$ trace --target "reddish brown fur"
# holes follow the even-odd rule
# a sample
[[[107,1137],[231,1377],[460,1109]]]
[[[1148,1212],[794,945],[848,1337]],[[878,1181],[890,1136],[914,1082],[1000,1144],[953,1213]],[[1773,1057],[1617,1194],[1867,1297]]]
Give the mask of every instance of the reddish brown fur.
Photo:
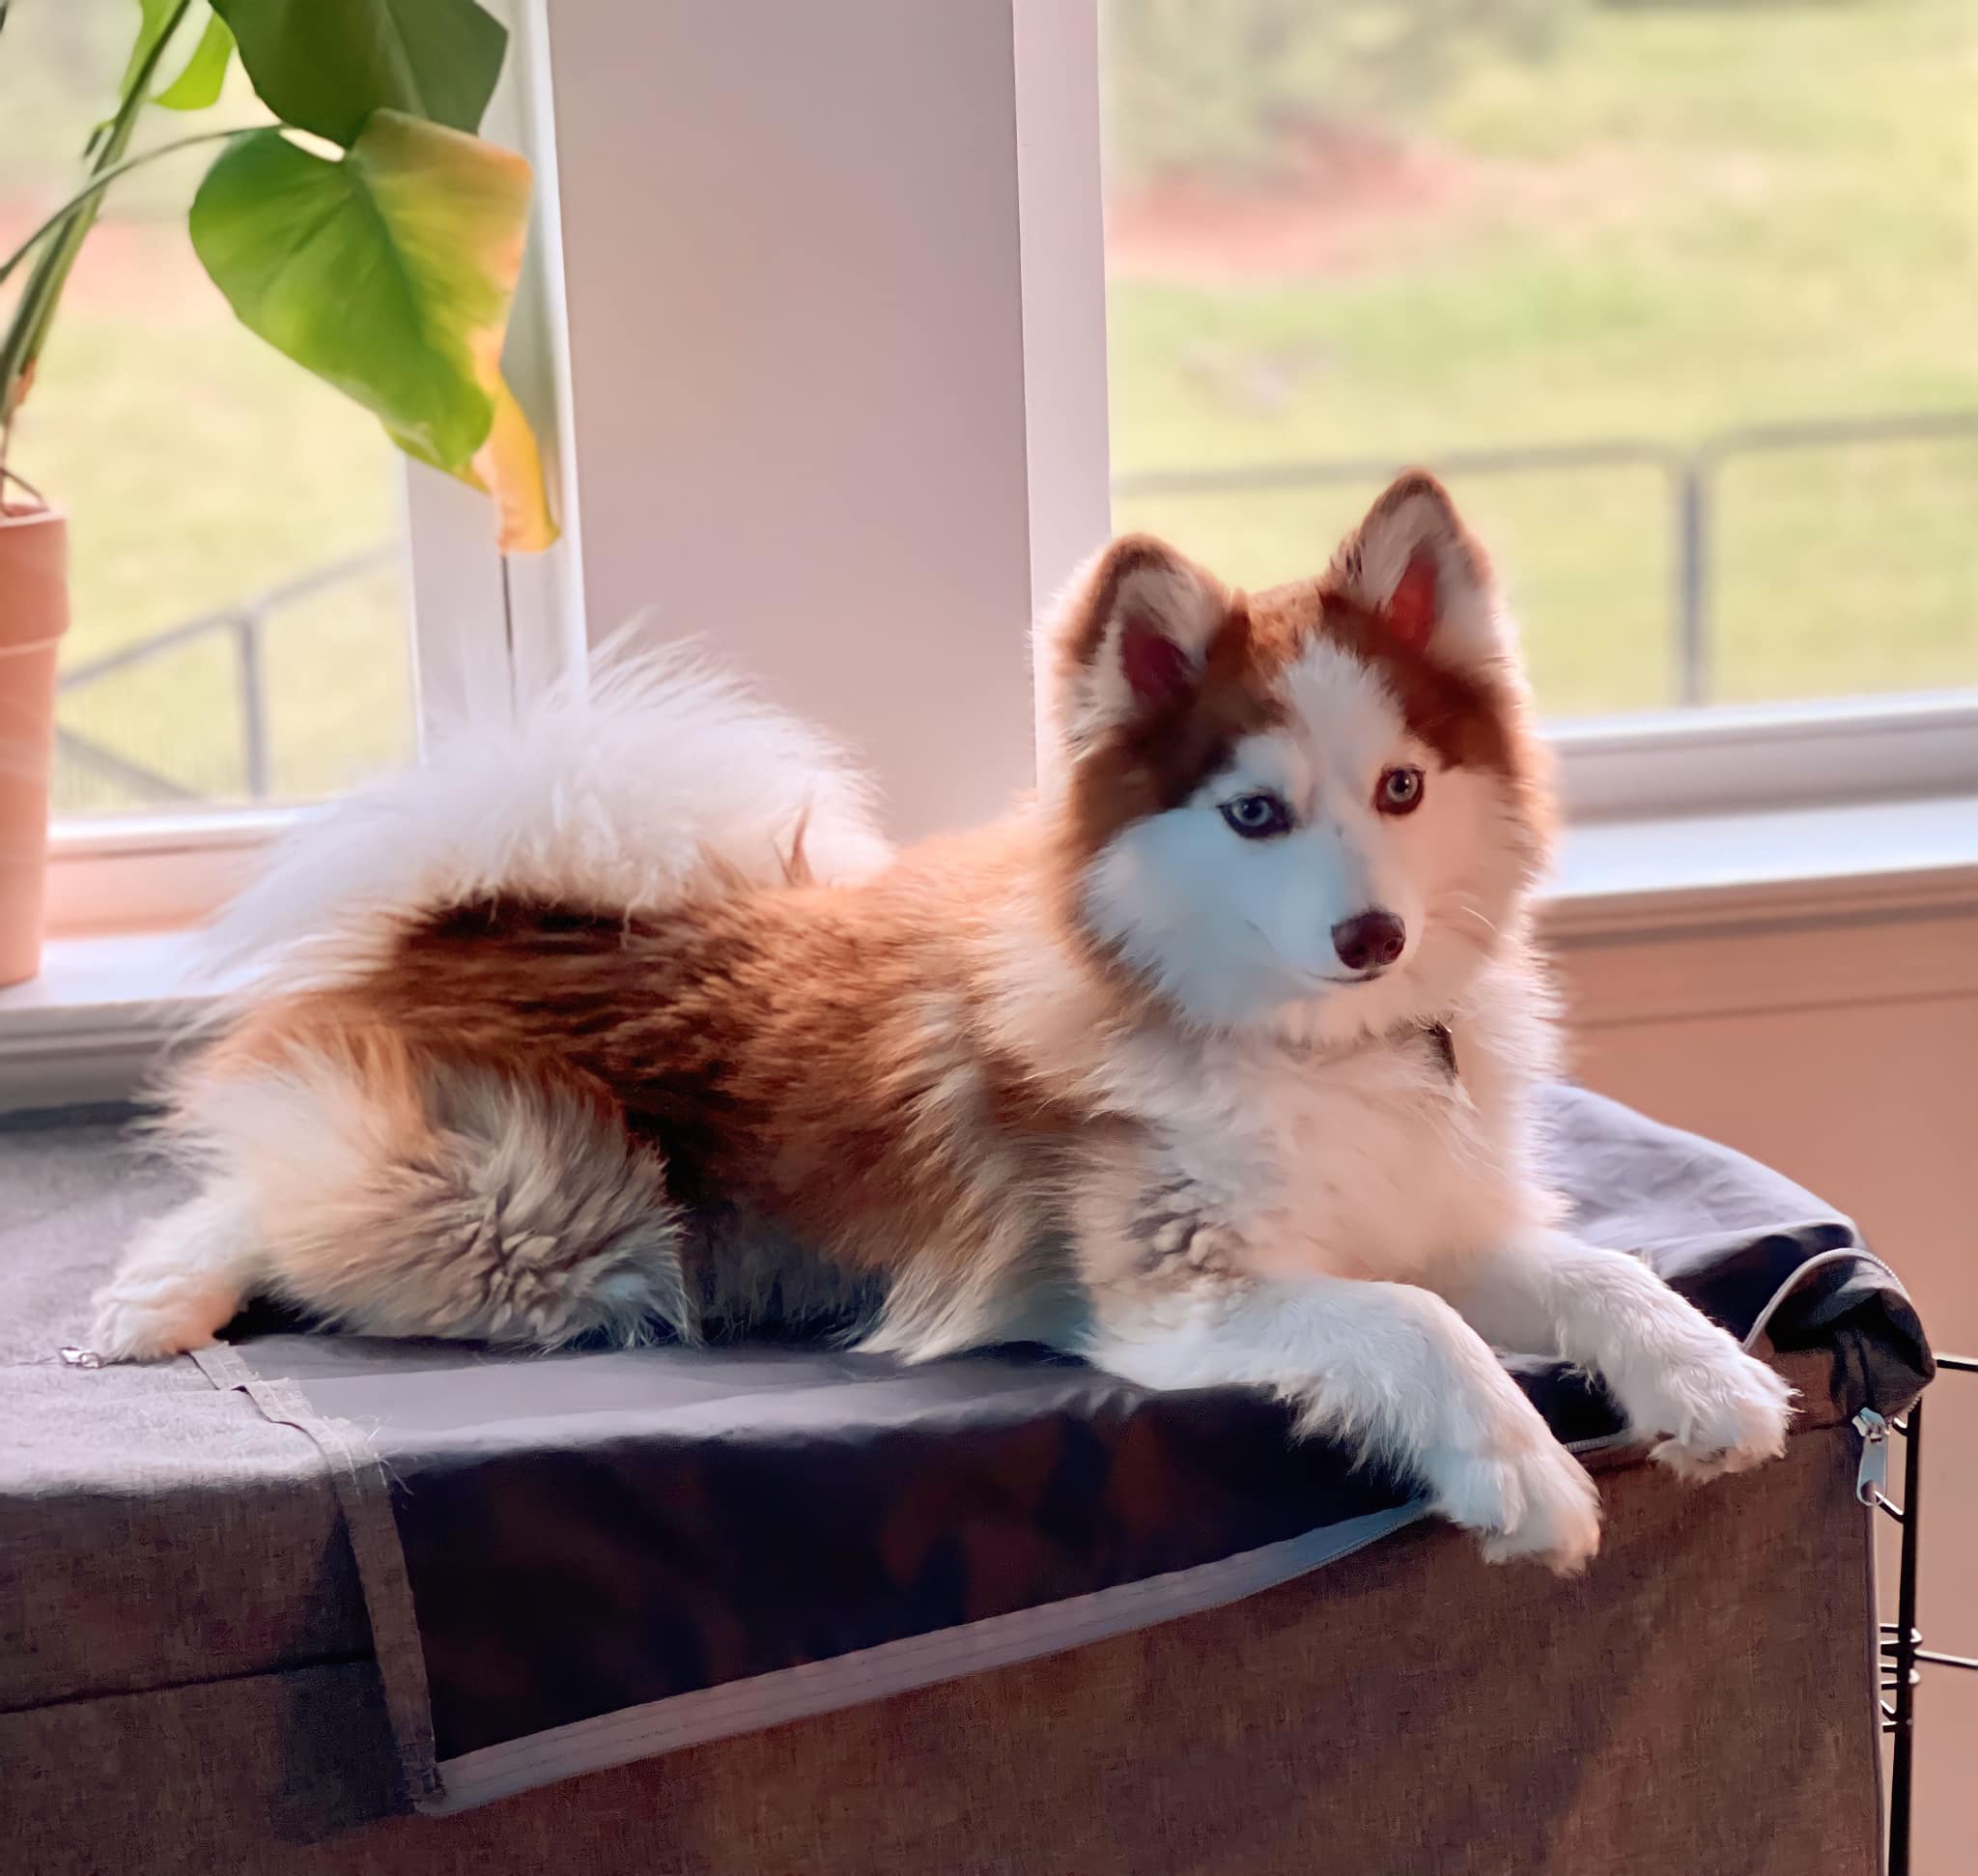
[[[1080,758],[1071,777],[1061,875],[1075,882],[1094,855],[1135,820],[1177,807],[1227,765],[1238,741],[1284,720],[1277,678],[1313,640],[1323,637],[1381,674],[1411,730],[1447,765],[1488,769],[1504,777],[1539,852],[1550,841],[1549,765],[1511,669],[1459,670],[1436,656],[1432,631],[1424,644],[1411,643],[1343,589],[1339,568],[1358,572],[1358,539],[1343,550],[1333,576],[1285,584],[1253,596],[1229,590],[1153,537],[1132,534],[1116,543],[1095,570],[1086,600],[1061,638],[1059,680],[1066,684],[1101,652],[1122,583],[1131,572],[1152,566],[1183,569],[1226,609],[1192,688],[1112,733]],[[1440,508],[1461,569],[1481,587],[1491,579],[1484,550],[1461,526],[1439,482],[1416,470],[1399,479],[1369,514],[1370,527],[1408,498],[1427,496]]]
[[[500,896],[439,910],[406,926],[383,960],[357,981],[264,1006],[206,1059],[202,1079],[317,1052],[351,1065],[412,1156],[432,1133],[422,1089],[446,1071],[479,1069],[582,1100],[664,1158],[667,1189],[681,1203],[751,1211],[858,1269],[929,1259],[959,1268],[981,1259],[987,1242],[1033,1237],[1050,1220],[1004,1216],[1009,1194],[1051,1191],[1068,1141],[1103,1123],[1031,1037],[1018,1053],[987,1010],[986,946],[1010,904],[1029,903],[1073,962],[1080,1030],[1158,1019],[1151,992],[1086,933],[1080,885],[1092,858],[1130,822],[1179,805],[1227,763],[1237,741],[1284,720],[1277,679],[1312,638],[1321,635],[1381,671],[1412,728],[1441,760],[1503,773],[1534,812],[1543,775],[1510,674],[1457,672],[1398,639],[1375,613],[1322,581],[1232,595],[1146,537],[1127,537],[1109,551],[1060,640],[1062,683],[1102,651],[1125,578],[1136,569],[1183,567],[1224,609],[1192,685],[1098,736],[1076,756],[1062,810],[922,848],[862,888],[805,884],[799,839],[785,887],[761,890],[739,880],[659,917],[626,918]]]
[[[483,1068],[525,1085],[580,1093],[664,1158],[668,1190],[685,1206],[718,1204],[760,1215],[858,1268],[926,1255],[965,1263],[1001,1221],[986,1215],[979,1156],[1012,1150],[1031,1159],[1028,1189],[1048,1188],[1057,1146],[1094,1118],[984,1042],[966,944],[988,872],[1012,865],[1010,841],[989,835],[926,853],[873,887],[761,890],[693,902],[661,918],[623,918],[503,898],[450,908],[409,926],[376,972],[346,987],[305,993],[259,1010],[202,1064],[202,1074],[225,1075],[312,1051],[356,1061],[365,1086],[406,1113],[402,1138],[416,1152],[419,1068]],[[965,1065],[970,1112],[919,1118]],[[930,1000],[952,999],[967,1046],[929,1020]]]

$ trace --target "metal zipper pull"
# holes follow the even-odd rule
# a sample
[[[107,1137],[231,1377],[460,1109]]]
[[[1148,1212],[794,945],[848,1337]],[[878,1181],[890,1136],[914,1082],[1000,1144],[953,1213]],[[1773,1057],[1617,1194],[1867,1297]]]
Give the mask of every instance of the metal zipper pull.
[[[1882,1498],[1888,1471],[1887,1424],[1883,1416],[1870,1408],[1862,1408],[1854,1417],[1853,1423],[1864,1440],[1857,1471],[1856,1493],[1858,1502],[1873,1507]]]

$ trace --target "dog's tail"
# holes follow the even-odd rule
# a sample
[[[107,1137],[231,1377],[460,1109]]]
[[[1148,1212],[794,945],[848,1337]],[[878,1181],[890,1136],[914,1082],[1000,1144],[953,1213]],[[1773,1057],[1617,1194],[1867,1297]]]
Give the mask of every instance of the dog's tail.
[[[204,1178],[197,1197],[145,1230],[97,1305],[96,1347],[107,1357],[144,1359],[204,1345],[251,1294],[278,1295],[323,1318],[373,1333],[463,1336],[551,1346],[598,1331],[627,1342],[658,1330],[690,1337],[696,1331],[680,1258],[679,1226],[658,1154],[632,1139],[608,1092],[535,1065],[503,1074],[412,1044],[347,987],[382,957],[409,919],[474,898],[523,895],[616,916],[793,877],[844,881],[885,864],[864,783],[823,737],[682,655],[608,659],[590,680],[553,692],[517,723],[463,725],[418,771],[357,790],[302,830],[216,926],[213,953],[247,976],[218,1013],[243,1020],[176,1079],[162,1124]]]
[[[709,669],[691,650],[634,656],[613,649],[508,721],[463,723],[441,733],[429,759],[410,771],[357,788],[302,825],[212,927],[205,956],[217,969],[254,973],[279,963],[283,988],[338,981],[362,969],[409,916],[496,894],[534,896],[610,913],[653,912],[685,897],[800,874],[827,881],[859,878],[883,865],[889,851],[873,821],[869,784],[823,734],[762,702],[743,684]]]

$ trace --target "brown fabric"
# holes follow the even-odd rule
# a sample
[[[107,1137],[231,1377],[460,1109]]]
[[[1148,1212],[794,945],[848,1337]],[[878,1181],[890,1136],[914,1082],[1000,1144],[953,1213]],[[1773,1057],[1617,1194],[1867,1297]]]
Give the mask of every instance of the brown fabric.
[[[577,1780],[445,1820],[387,1816],[394,1771],[373,1669],[354,1663],[0,1716],[0,1778],[13,1865],[44,1876],[251,1870],[258,1876],[486,1876],[556,1870],[646,1876],[1152,1876],[1332,1872],[1444,1876],[1872,1876],[1878,1865],[1867,1521],[1851,1495],[1858,1441],[1835,1428],[1795,1437],[1786,1461],[1747,1477],[1689,1491],[1650,1466],[1606,1474],[1608,1542],[1585,1578],[1564,1585],[1535,1568],[1487,1569],[1455,1533],[1422,1525],[1328,1571],[1231,1606],[1051,1658]]]

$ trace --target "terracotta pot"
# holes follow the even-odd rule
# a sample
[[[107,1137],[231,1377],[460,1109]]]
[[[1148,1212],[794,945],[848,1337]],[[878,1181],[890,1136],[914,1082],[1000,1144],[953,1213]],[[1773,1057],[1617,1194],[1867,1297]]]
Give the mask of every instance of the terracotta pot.
[[[22,513],[0,507],[0,985],[34,977],[41,964],[54,726],[56,662],[60,640],[68,625],[67,530],[65,518],[47,509]]]

